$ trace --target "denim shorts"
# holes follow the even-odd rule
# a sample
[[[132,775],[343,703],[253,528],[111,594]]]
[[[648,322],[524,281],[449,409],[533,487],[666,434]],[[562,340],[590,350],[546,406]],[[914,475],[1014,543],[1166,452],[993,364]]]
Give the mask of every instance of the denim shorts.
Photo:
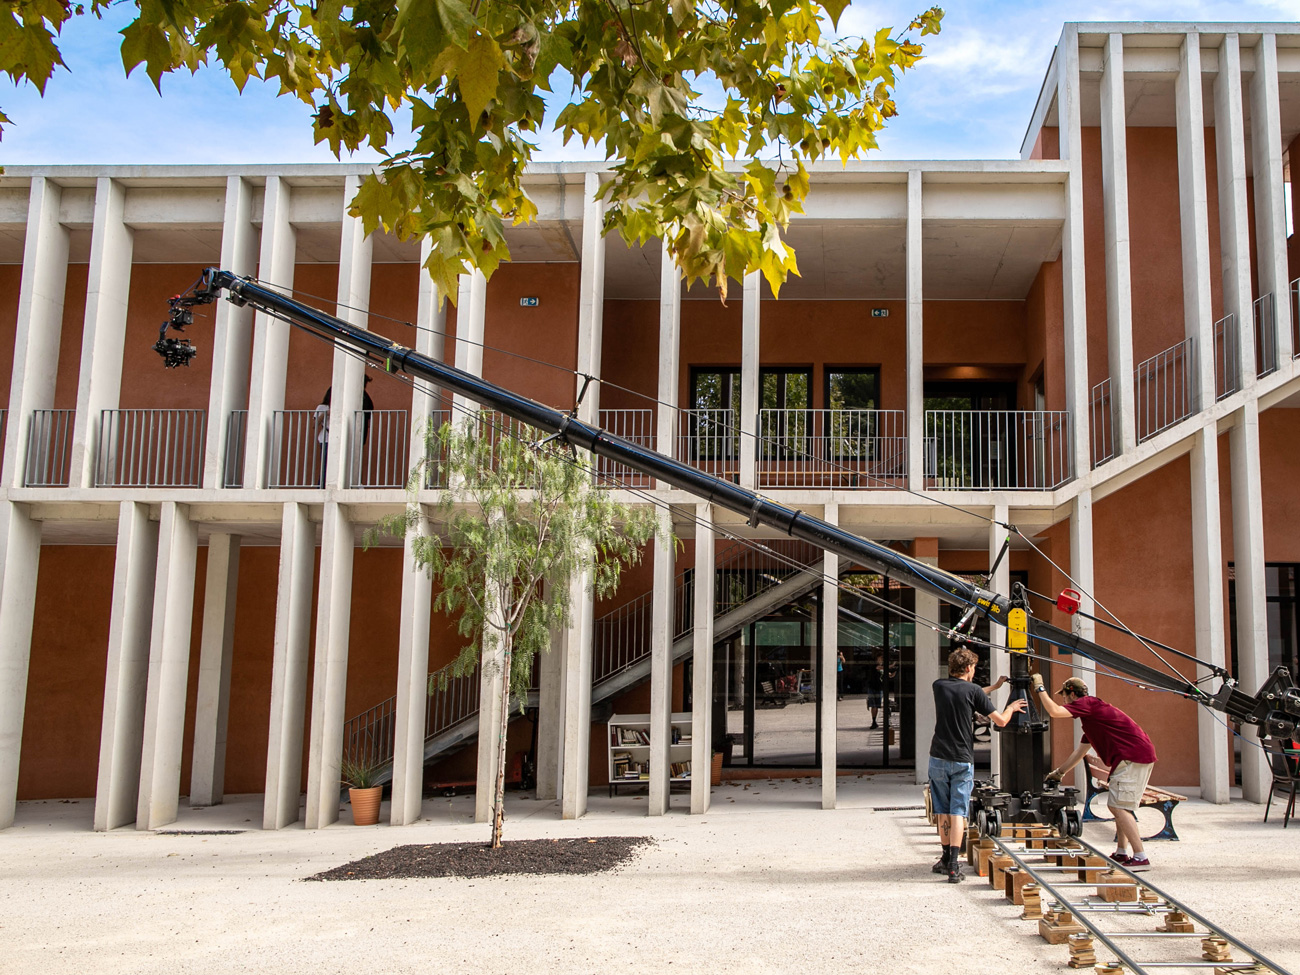
[[[929,761],[928,773],[933,814],[967,817],[974,780],[974,764],[948,761],[932,757]]]

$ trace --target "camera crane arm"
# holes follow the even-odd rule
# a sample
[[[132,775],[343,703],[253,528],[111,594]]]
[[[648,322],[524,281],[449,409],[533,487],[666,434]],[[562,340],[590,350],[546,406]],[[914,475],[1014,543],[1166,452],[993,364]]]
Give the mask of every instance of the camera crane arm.
[[[611,460],[746,517],[750,525],[770,527],[896,579],[969,612],[977,612],[1006,627],[1013,600],[749,490],[686,465],[489,382],[313,308],[231,272],[208,267],[190,292],[171,298],[171,314],[155,347],[168,367],[187,365],[197,351],[186,339],[165,336],[168,326],[179,331],[192,322],[192,307],[213,302],[224,292],[235,305],[248,305],[307,330],[383,364],[388,372],[402,371],[555,436],[566,443]],[[1030,615],[1025,623],[1028,635],[1091,659],[1150,686],[1180,694],[1244,722],[1264,726],[1268,735],[1289,735],[1300,717],[1300,694],[1285,668],[1279,668],[1254,698],[1238,690],[1230,677],[1216,670],[1224,685],[1211,696],[1195,684],[1175,675],[1159,671]]]

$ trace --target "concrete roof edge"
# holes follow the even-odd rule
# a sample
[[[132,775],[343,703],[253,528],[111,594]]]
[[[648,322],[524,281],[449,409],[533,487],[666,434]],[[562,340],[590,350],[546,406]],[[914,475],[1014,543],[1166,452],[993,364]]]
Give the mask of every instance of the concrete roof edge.
[[[1262,33],[1300,34],[1300,23],[1293,21],[1251,22],[1154,21],[1118,22],[1100,21],[1096,22],[1068,22],[1065,26],[1075,28],[1079,34],[1182,34],[1191,33],[1210,34],[1233,33],[1241,34]]]
[[[1056,80],[1060,41],[1058,40],[1042,82],[1039,93],[1020,148],[1021,158],[1025,160],[1044,122],[1056,93]],[[1068,26],[1061,31],[1063,38]]]

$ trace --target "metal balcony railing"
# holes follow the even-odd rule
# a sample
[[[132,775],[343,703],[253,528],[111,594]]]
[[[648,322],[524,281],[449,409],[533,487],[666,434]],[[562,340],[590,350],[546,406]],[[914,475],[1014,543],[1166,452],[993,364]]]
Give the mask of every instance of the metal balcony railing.
[[[1009,489],[1052,490],[1073,478],[1072,435],[1069,413],[1063,411],[926,411],[926,483],[928,487],[951,490],[976,490]]]
[[[599,411],[598,425],[610,433],[647,449],[655,449],[656,440],[654,411],[647,409],[614,409]],[[595,457],[596,485],[602,487],[650,488],[654,480],[647,474],[635,470],[604,457]]]
[[[1115,456],[1115,422],[1111,392],[1111,386],[1109,376],[1093,387],[1090,407],[1092,440],[1092,465],[1094,469]]]
[[[740,426],[737,411],[728,409],[703,409],[680,411],[677,459],[718,477],[731,480],[738,480],[740,463]]]
[[[230,413],[227,427],[223,466],[222,484],[224,488],[243,488],[244,467],[246,452],[248,410],[235,410]]]
[[[408,453],[409,447],[408,412],[404,410],[359,410],[354,412],[349,486],[353,488],[400,488],[406,485],[409,475]]]
[[[760,410],[758,428],[758,484],[764,488],[896,488],[906,484],[907,448],[905,413],[897,410]]]
[[[1291,323],[1293,358],[1300,358],[1300,277],[1290,282],[1288,290],[1291,312]]]
[[[323,410],[287,410],[273,412],[268,477],[268,488],[311,488],[324,487],[329,442],[328,413]]]
[[[396,697],[392,697],[345,722],[343,737],[344,748],[343,759],[360,765],[372,767],[392,761],[395,741]]]
[[[30,487],[68,487],[70,475],[70,461],[75,410],[34,410],[30,417],[26,463],[24,474],[24,485]]]
[[[1182,342],[1163,351],[1141,363],[1134,371],[1137,436],[1139,442],[1147,440],[1192,414],[1195,410],[1194,382],[1196,357],[1193,339],[1189,337]]]
[[[1253,304],[1257,376],[1261,378],[1276,371],[1278,367],[1278,345],[1274,297],[1271,292],[1256,299]]]
[[[1229,314],[1215,323],[1213,328],[1214,348],[1216,402],[1223,399],[1239,390],[1241,370],[1238,332],[1234,314]]]
[[[206,412],[201,410],[137,409],[102,410],[97,446],[94,484],[100,487],[202,487],[206,429]]]
[[[451,422],[452,412],[448,410],[436,410],[428,415],[423,432],[424,443],[427,451],[435,452],[439,451],[438,435],[443,425]],[[444,459],[440,454],[438,457],[429,456],[424,473],[424,487],[428,489],[445,488],[447,484],[447,473],[442,463]]]

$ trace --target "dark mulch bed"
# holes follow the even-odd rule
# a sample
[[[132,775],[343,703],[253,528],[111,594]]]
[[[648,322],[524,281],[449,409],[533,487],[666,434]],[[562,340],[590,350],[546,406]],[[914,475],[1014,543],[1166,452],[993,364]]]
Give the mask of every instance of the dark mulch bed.
[[[455,843],[400,846],[306,878],[318,881],[424,878],[473,878],[503,875],[584,875],[610,871],[631,860],[639,847],[654,843],[649,837],[599,837],[567,839],[507,841],[497,851],[482,843]]]

